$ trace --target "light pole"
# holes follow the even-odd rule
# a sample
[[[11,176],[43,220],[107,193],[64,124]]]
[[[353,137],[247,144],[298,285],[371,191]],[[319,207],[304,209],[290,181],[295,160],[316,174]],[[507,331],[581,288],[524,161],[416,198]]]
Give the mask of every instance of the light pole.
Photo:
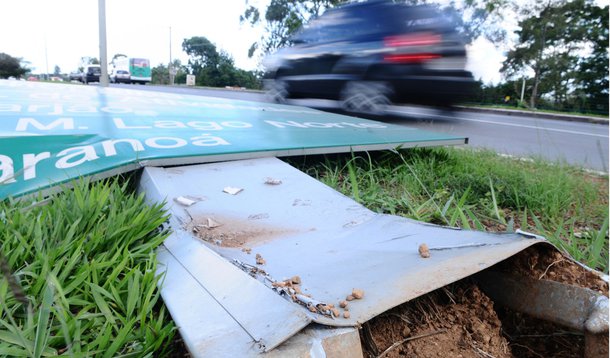
[[[47,39],[46,34],[44,38],[45,44],[45,56],[46,70],[44,78],[47,82],[49,79],[49,75],[48,58],[47,41]]]
[[[100,62],[101,71],[100,80],[100,86],[104,87],[108,87],[108,69],[106,39],[106,23],[105,4],[105,0],[98,0],[99,31]]]
[[[524,76],[523,78],[521,94],[520,103],[521,104],[523,103],[525,87],[525,83],[526,81]]]
[[[172,40],[171,25],[169,28],[169,64],[168,68],[169,74],[169,84],[172,85],[174,84],[174,80],[175,72],[173,68],[172,59]]]

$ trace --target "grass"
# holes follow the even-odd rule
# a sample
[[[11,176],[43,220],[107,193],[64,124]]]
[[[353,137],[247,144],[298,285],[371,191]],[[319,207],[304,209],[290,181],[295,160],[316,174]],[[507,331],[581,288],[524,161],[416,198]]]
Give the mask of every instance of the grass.
[[[169,234],[162,227],[167,218],[161,204],[148,206],[121,177],[91,184],[84,181],[74,183],[74,188],[46,199],[0,202],[0,356],[22,357],[67,356],[133,357],[167,356],[177,347],[173,340],[176,329],[161,301],[157,286],[162,277],[157,275],[155,249]],[[491,152],[438,148],[401,150],[394,152],[290,158],[290,163],[377,212],[396,214],[427,222],[485,231],[513,231],[517,228],[543,235],[581,262],[608,273],[608,177],[593,176],[575,168],[541,162],[526,162],[500,157]]]
[[[122,185],[115,180],[89,184],[85,182],[76,183],[75,188],[54,196],[38,205],[8,201],[0,202],[1,254],[2,273],[10,280],[0,279],[0,356],[23,357],[37,357],[63,354],[68,356],[133,357],[153,356],[162,353],[173,337],[175,329],[160,299],[157,283],[155,248],[166,238],[168,232],[158,229],[167,218],[160,205],[146,206],[142,197],[130,194],[126,184]]]

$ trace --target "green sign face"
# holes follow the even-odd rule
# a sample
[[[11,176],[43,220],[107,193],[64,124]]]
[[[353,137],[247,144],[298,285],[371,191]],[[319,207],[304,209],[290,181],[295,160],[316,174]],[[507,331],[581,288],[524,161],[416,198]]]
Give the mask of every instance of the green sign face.
[[[106,176],[148,165],[171,165],[274,156],[282,156],[387,149],[399,147],[464,144],[465,139],[352,117],[326,113],[308,108],[195,96],[102,87],[0,80],[0,199],[10,196],[18,196],[54,186],[81,176],[95,175]]]

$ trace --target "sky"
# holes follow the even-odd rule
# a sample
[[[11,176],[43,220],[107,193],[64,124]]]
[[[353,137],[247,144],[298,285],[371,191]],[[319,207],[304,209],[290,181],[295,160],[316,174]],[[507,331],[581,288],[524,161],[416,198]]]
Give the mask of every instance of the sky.
[[[251,70],[256,68],[257,60],[248,58],[247,51],[251,44],[259,39],[262,34],[262,27],[254,29],[248,24],[240,25],[239,18],[245,8],[245,0],[174,0],[168,1],[146,0],[106,0],[107,54],[109,61],[114,54],[121,53],[133,57],[149,57],[152,66],[168,63],[170,58],[170,27],[171,31],[171,57],[186,62],[188,58],[181,48],[183,39],[195,36],[205,36],[220,49],[226,50],[233,58],[237,67]],[[99,58],[98,0],[18,0],[2,2],[2,17],[0,21],[0,51],[29,62],[35,73],[52,72],[56,64],[65,73],[76,71],[80,64],[80,58],[86,56]],[[266,4],[270,0],[248,0],[254,4]]]
[[[248,23],[240,24],[239,19],[246,6],[246,0],[106,0],[107,54],[109,61],[114,54],[122,53],[132,57],[149,57],[152,66],[169,63],[170,57],[186,63],[188,58],[181,48],[183,39],[201,35],[232,56],[237,67],[248,70],[256,69],[259,65],[257,59],[248,58],[247,53],[250,46],[262,36],[265,27],[252,28]],[[56,65],[60,67],[62,73],[74,72],[79,68],[81,56],[99,57],[98,0],[17,0],[1,2],[3,15],[0,21],[0,51],[30,62],[29,67],[36,73],[53,73]],[[500,69],[506,49],[499,49],[487,40],[479,39],[469,46],[467,69],[473,72],[475,78],[482,79],[484,83],[497,83],[501,80]],[[248,0],[249,3],[263,9],[271,0]],[[610,0],[599,0],[605,4]]]

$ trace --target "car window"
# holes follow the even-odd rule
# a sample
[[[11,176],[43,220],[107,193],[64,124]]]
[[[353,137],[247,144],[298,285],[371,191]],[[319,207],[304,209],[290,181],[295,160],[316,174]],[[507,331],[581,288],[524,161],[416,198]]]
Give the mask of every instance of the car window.
[[[453,29],[453,25],[432,6],[409,6],[386,3],[378,3],[367,6],[358,6],[352,7],[348,6],[328,10],[318,18],[314,19],[292,39],[293,43],[335,42],[344,40],[357,38],[361,40],[371,37],[430,30],[446,32]]]

